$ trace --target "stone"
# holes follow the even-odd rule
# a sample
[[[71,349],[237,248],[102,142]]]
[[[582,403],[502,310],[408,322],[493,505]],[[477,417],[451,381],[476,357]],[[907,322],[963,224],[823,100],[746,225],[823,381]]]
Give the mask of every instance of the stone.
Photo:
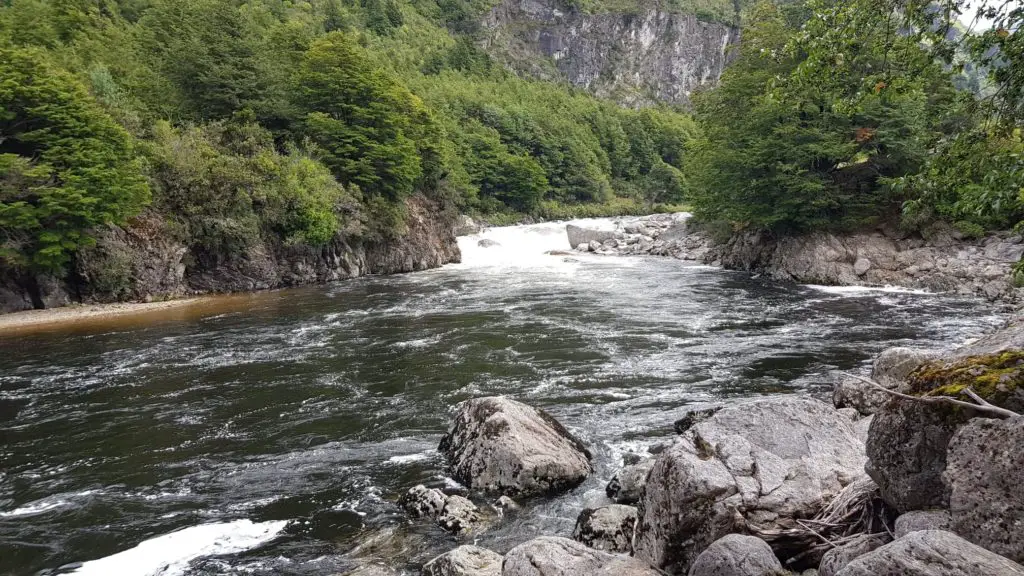
[[[932,359],[933,355],[925,351],[902,347],[893,347],[885,350],[878,355],[874,361],[871,376],[873,380],[889,390],[905,391],[904,386],[909,375],[922,364]],[[875,403],[873,412],[882,403]]]
[[[674,423],[674,429],[677,434],[682,434],[691,428],[694,424],[706,420],[715,414],[721,409],[718,407],[713,408],[694,410],[688,412]]]
[[[515,547],[506,554],[501,576],[660,576],[660,573],[638,560],[625,556],[611,554],[589,548],[580,543],[562,537],[542,536]]]
[[[511,498],[502,494],[494,503],[494,506],[500,510],[506,512],[510,512],[519,510],[520,506]]]
[[[758,537],[736,534],[731,534],[717,540],[700,553],[690,568],[689,576],[780,576],[785,573],[781,564],[769,545]]]
[[[931,530],[913,532],[854,560],[838,572],[837,576],[1024,576],[1024,567],[1012,561],[969,542],[950,532]]]
[[[506,554],[501,576],[579,576],[594,573],[614,558],[611,554],[592,549],[580,543],[561,537],[542,536],[515,547]]]
[[[852,561],[892,541],[888,535],[870,534],[860,534],[851,541],[840,546],[831,549],[825,553],[818,570],[819,576],[835,576]]]
[[[896,538],[901,538],[912,532],[924,530],[950,530],[952,526],[952,522],[949,511],[945,510],[918,510],[905,513],[901,515],[896,519],[894,527],[894,534]]]
[[[440,515],[449,496],[437,489],[432,489],[428,488],[423,485],[416,485],[400,498],[399,505],[408,513],[414,517],[422,517],[435,518]]]
[[[485,248],[499,247],[502,245],[500,243],[494,240],[485,238],[478,241],[477,245],[480,247]]]
[[[576,246],[576,250],[580,252],[587,252],[591,249],[589,243],[581,243],[577,245]]]
[[[655,458],[646,458],[635,464],[626,466],[618,471],[611,479],[606,487],[606,493],[608,497],[618,504],[634,504],[639,501],[647,481],[647,477],[655,462]]]
[[[570,246],[577,246],[582,243],[588,244],[592,247],[595,242],[600,245],[607,241],[615,238],[615,231],[598,230],[588,229],[570,224],[565,226]]]
[[[871,269],[872,265],[871,261],[866,258],[859,258],[855,261],[853,271],[858,276],[863,276]]]
[[[401,575],[398,571],[392,568],[373,564],[360,566],[352,570],[342,573],[341,576],[397,576]]]
[[[493,551],[473,545],[463,545],[449,552],[439,555],[425,564],[422,571],[422,576],[501,576],[503,557]]]
[[[588,244],[590,252],[597,252],[603,250],[603,247],[601,243],[597,241],[592,241]]]
[[[458,495],[447,495],[437,489],[431,489],[421,485],[417,485],[409,490],[398,502],[401,507],[414,517],[424,517],[432,519],[439,525],[446,530],[457,533],[470,530],[481,521],[479,510],[470,500]]]
[[[851,408],[864,415],[872,414],[880,407],[889,400],[890,395],[866,382],[847,376],[840,376],[834,385],[832,399],[834,406],[841,409]]]
[[[487,397],[462,402],[457,408],[454,420],[439,446],[439,451],[446,456],[456,480],[473,489],[504,494],[515,497],[548,494],[572,488],[581,483],[591,472],[590,453],[582,443],[546,412],[504,397]]]
[[[653,566],[675,574],[685,573],[700,553],[717,539],[750,526],[766,530],[782,529],[796,518],[811,518],[846,486],[863,475],[864,445],[857,437],[852,422],[827,404],[809,398],[783,397],[759,400],[725,408],[686,431],[681,438],[658,457],[650,473],[640,505],[634,555]],[[794,546],[781,537],[775,544],[777,552]]]
[[[482,225],[477,222],[472,218],[466,215],[462,215],[457,219],[454,230],[455,236],[466,236],[478,234],[482,231]]]
[[[632,553],[632,542],[634,534],[637,516],[636,507],[614,504],[596,509],[585,509],[579,515],[573,533],[573,539],[595,549],[611,552]]]
[[[1017,562],[1024,562],[1024,448],[1024,418],[1019,417],[1003,420],[976,418],[960,428],[952,438],[947,451],[947,466],[943,477],[950,490],[949,511],[953,530],[970,541],[987,549]]]

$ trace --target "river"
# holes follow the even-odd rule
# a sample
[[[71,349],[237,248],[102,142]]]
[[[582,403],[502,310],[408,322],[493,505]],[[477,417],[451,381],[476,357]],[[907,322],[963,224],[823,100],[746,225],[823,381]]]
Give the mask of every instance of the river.
[[[582,505],[601,502],[604,485],[628,451],[640,452],[673,436],[672,424],[686,409],[761,395],[801,393],[829,394],[831,369],[865,370],[871,356],[892,344],[948,348],[998,325],[998,310],[974,299],[903,291],[785,285],[665,258],[544,255],[550,249],[569,249],[562,224],[491,229],[484,235],[502,246],[481,249],[477,237],[460,238],[464,263],[432,271],[227,298],[173,314],[113,320],[0,336],[0,574],[197,575],[201,574],[322,575],[338,573],[368,560],[382,560],[416,575],[419,564],[459,543],[426,521],[409,522],[393,502],[414,484],[451,485],[436,449],[451,407],[467,397],[504,394],[547,409],[588,443],[595,454],[595,475],[569,494],[533,502],[480,537],[478,543],[501,552],[539,533],[568,534]]]

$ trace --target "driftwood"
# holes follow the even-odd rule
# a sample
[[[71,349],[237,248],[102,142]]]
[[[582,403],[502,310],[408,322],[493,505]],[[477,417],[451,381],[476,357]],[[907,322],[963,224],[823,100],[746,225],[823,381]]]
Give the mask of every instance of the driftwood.
[[[743,528],[751,534],[759,537],[769,543],[790,568],[817,567],[825,553],[832,548],[844,545],[864,535],[877,536],[887,540],[892,539],[892,526],[897,513],[885,503],[875,482],[867,477],[862,477],[848,485],[813,518],[793,520],[790,526],[783,528],[763,528],[748,522]]]
[[[862,381],[890,395],[904,399],[923,403],[936,404],[946,404],[969,408],[980,412],[984,412],[1004,418],[1015,418],[1022,416],[1013,411],[993,405],[979,396],[969,386],[963,390],[974,402],[968,402],[947,396],[915,396],[901,393],[887,388],[871,379],[849,373],[841,372],[840,374]]]

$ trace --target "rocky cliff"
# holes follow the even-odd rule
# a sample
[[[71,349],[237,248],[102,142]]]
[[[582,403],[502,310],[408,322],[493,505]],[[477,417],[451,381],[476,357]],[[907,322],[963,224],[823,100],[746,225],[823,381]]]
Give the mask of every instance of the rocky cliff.
[[[691,14],[672,13],[653,7],[639,8],[633,13],[608,13],[588,14],[566,6],[557,0],[503,0],[485,19],[488,50],[513,68],[534,76],[547,79],[562,79],[604,97],[609,97],[627,105],[640,105],[657,102],[687,104],[691,93],[699,87],[717,82],[728,60],[727,46],[738,40],[738,29],[721,23],[704,21]]]
[[[96,246],[79,254],[67,278],[13,276],[0,269],[0,314],[42,306],[53,307],[80,302],[148,301],[215,292],[249,291],[336,281],[371,274],[386,274],[419,271],[459,261],[461,257],[455,238],[453,220],[433,202],[420,195],[408,200],[408,231],[399,238],[380,242],[370,242],[338,236],[324,247],[288,246],[265,240],[238,257],[197,258],[171,230],[167,222],[157,214],[144,214],[125,227],[113,227],[99,233]]]

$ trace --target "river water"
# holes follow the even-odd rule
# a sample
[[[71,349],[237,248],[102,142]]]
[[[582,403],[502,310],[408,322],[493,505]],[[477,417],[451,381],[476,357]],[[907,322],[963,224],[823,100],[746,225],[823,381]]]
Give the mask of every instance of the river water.
[[[501,521],[477,541],[501,552],[539,533],[569,534],[581,506],[601,503],[604,485],[628,451],[640,452],[672,436],[672,423],[687,409],[762,395],[801,393],[828,395],[830,370],[864,370],[871,355],[891,345],[951,347],[998,325],[997,310],[972,299],[889,290],[840,289],[778,284],[670,259],[544,255],[548,249],[569,249],[562,224],[490,229],[501,247],[479,248],[478,237],[460,238],[465,263],[427,272],[213,300],[172,314],[117,319],[0,337],[0,574],[194,575],[198,574],[317,575],[339,573],[362,562],[383,561],[416,575],[421,562],[460,543],[426,521],[409,522],[393,502],[414,484],[453,485],[435,449],[453,405],[469,397],[504,394],[547,409],[593,448],[596,472],[587,482],[567,495],[527,503],[525,510]]]

